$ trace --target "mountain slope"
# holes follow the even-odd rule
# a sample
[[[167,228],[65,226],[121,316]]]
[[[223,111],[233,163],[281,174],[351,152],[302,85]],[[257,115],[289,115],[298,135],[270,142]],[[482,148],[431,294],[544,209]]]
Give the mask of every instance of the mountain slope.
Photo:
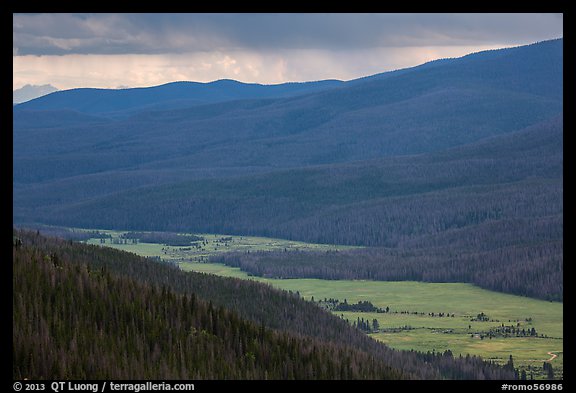
[[[195,294],[179,295],[166,288],[138,282],[134,279],[110,274],[106,269],[94,270],[89,265],[76,263],[69,255],[62,255],[58,244],[52,244],[47,258],[34,254],[34,247],[26,246],[15,251],[14,262],[13,375],[15,379],[29,378],[36,379],[270,379],[398,379],[404,377],[402,373],[364,353],[345,346],[329,345],[312,339],[276,332],[240,318],[236,314],[205,300],[197,298]],[[81,254],[81,246],[67,250]],[[29,243],[29,235],[23,241]],[[97,250],[92,257],[98,258]]]
[[[13,378],[134,379],[265,379],[391,379],[404,378],[513,379],[511,371],[483,362],[477,357],[453,358],[451,354],[426,355],[392,350],[368,337],[339,318],[296,296],[258,283],[183,272],[173,267],[115,250],[46,238],[31,232],[15,232],[13,267],[14,271],[13,322],[14,341]]]
[[[35,128],[46,129],[76,126],[81,126],[101,124],[111,122],[106,118],[88,114],[68,109],[58,109],[49,111],[37,110],[13,111],[13,122],[20,128]]]

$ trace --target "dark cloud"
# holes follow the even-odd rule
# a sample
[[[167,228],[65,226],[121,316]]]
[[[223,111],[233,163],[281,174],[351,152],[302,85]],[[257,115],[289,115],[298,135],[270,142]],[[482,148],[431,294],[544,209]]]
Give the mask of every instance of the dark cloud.
[[[341,50],[380,47],[469,45],[488,44],[523,44],[562,36],[563,24],[562,14],[14,14],[13,19],[13,53],[20,55],[109,54],[157,54],[182,53],[221,50],[312,49]]]

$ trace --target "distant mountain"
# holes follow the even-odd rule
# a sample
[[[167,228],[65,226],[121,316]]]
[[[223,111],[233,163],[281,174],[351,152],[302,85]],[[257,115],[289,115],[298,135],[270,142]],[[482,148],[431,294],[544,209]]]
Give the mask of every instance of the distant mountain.
[[[17,104],[25,102],[48,94],[59,90],[50,84],[42,85],[32,85],[28,84],[20,88],[13,91],[13,104]]]
[[[333,80],[328,80],[315,82],[293,83],[288,83],[273,85],[251,84],[230,80],[218,80],[210,83],[188,82],[174,82],[158,86],[143,88],[107,89],[81,88],[61,91],[18,106],[17,110],[58,110],[62,109],[73,110],[89,114],[103,114],[115,117],[123,117],[133,113],[149,110],[157,110],[183,108],[198,105],[226,101],[246,99],[257,99],[279,97],[288,97],[300,94],[313,92],[337,86],[344,82]]]
[[[156,88],[115,91],[103,90],[102,94],[124,94],[133,100],[82,100],[84,92],[94,99],[93,90],[59,92],[15,107],[14,136],[14,182],[21,183],[128,169],[137,175],[140,170],[159,170],[165,173],[182,170],[212,172],[228,168],[246,172],[353,161],[438,151],[521,129],[562,113],[562,70],[563,62],[562,39],[516,48],[484,52],[459,58],[354,82],[338,83],[338,86],[285,98],[253,98],[256,94],[240,93],[246,89],[270,93],[269,89],[289,90],[292,95],[299,85],[253,86],[224,80],[213,84],[190,84],[207,94],[205,100],[221,99],[249,95],[250,99],[227,101],[170,110],[146,110],[127,118],[93,125],[93,121],[55,127],[61,114],[69,117],[70,111],[45,113],[46,124],[40,119],[32,124],[26,118],[35,115],[28,110],[59,108],[71,104],[69,94],[75,95],[76,110],[108,114],[154,102],[152,96],[167,89],[186,90],[189,84],[174,84]],[[48,134],[42,127],[52,128]]]
[[[107,114],[111,116],[126,116],[131,113],[140,112],[147,110],[163,110],[185,108],[192,106],[233,100],[289,97],[316,92],[336,87],[346,87],[357,86],[357,90],[351,90],[343,95],[366,92],[367,82],[396,80],[403,85],[412,83],[414,78],[418,79],[422,85],[418,83],[406,91],[396,90],[394,94],[388,94],[388,99],[395,100],[403,95],[410,96],[421,88],[426,90],[444,84],[448,80],[472,87],[474,82],[482,82],[508,90],[531,93],[561,99],[561,89],[556,88],[562,79],[562,64],[557,61],[562,54],[563,40],[558,39],[520,47],[474,53],[460,58],[435,60],[418,66],[374,75],[346,82],[336,80],[268,85],[241,82],[225,79],[207,83],[191,82],[174,82],[158,86],[142,88],[108,89],[82,88],[60,91],[20,105],[16,109],[35,110],[68,109],[91,114]],[[54,88],[48,85],[35,87],[27,85],[22,90],[37,88]],[[537,72],[539,77],[526,79],[527,74]],[[396,83],[380,85],[381,87],[392,88]],[[371,84],[370,91],[380,86]],[[380,91],[379,98],[386,98]]]

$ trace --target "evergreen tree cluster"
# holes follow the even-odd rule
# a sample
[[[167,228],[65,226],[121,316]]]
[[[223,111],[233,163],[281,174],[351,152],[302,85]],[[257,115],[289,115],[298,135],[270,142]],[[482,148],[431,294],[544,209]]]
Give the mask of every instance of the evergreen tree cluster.
[[[461,251],[446,248],[412,249],[407,248],[399,249],[378,248],[360,249],[332,252],[298,251],[279,252],[275,251],[262,251],[246,253],[234,252],[212,256],[209,261],[237,267],[255,276],[279,278],[314,278],[334,280],[345,279],[361,279],[387,281],[460,282],[471,283],[487,289],[548,300],[563,301],[563,240],[558,240],[479,251]]]
[[[164,244],[170,246],[188,246],[192,243],[204,240],[203,238],[198,236],[166,232],[129,232],[119,236],[124,239],[136,240],[145,243],[155,243]]]
[[[382,313],[387,311],[382,308],[375,307],[370,301],[360,301],[356,303],[348,303],[345,298],[345,301],[336,303],[333,309],[335,311],[345,311],[368,312],[373,312]]]

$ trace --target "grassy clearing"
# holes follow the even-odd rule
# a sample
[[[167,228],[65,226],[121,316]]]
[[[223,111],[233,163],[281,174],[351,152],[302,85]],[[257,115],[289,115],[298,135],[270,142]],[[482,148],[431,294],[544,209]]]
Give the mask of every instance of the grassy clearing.
[[[211,256],[232,251],[264,251],[293,250],[325,251],[350,249],[359,247],[335,245],[314,244],[289,240],[259,237],[212,234],[194,234],[203,238],[205,242],[200,242],[196,245],[189,247],[168,246],[155,243],[131,243],[128,239],[127,243],[117,243],[121,236],[129,231],[100,230],[100,232],[111,235],[112,239],[90,239],[85,243],[104,245],[149,257],[157,257],[174,262],[200,262],[205,261]]]
[[[543,378],[542,364],[549,360],[559,376],[563,370],[563,303],[549,302],[485,290],[469,284],[457,283],[386,282],[352,280],[288,279],[271,279],[251,276],[237,268],[203,262],[211,255],[222,252],[245,250],[280,250],[284,249],[321,250],[345,249],[349,247],[318,245],[269,238],[204,234],[196,234],[206,239],[201,248],[171,247],[159,244],[112,244],[110,238],[103,245],[109,246],[142,255],[179,263],[182,269],[264,282],[285,290],[297,292],[306,299],[334,298],[351,303],[366,300],[381,308],[390,307],[390,313],[334,312],[351,322],[361,318],[370,320],[377,319],[381,330],[370,335],[396,349],[426,351],[443,351],[449,349],[456,355],[477,355],[504,364],[512,353],[516,367],[527,371],[528,377]],[[527,329],[535,328],[539,337],[495,337],[491,339],[484,335],[490,330],[502,324]],[[488,316],[489,321],[471,321],[481,312]],[[104,231],[116,238],[125,232],[113,231]],[[100,239],[91,239],[87,243],[100,244]],[[439,317],[438,312],[450,316]],[[558,356],[553,359],[550,353]]]

